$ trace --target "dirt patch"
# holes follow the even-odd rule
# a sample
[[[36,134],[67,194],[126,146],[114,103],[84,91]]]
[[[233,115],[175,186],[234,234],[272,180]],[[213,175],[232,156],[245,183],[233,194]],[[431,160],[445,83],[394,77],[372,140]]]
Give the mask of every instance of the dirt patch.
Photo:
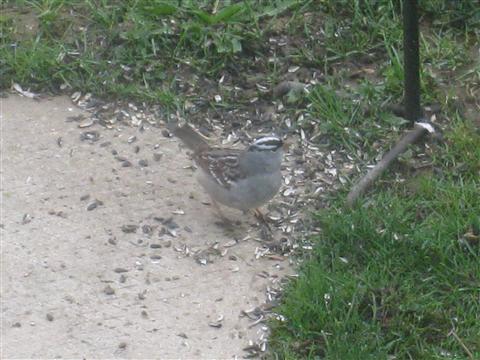
[[[266,329],[261,321],[255,325],[254,316],[241,316],[242,311],[264,306],[268,290],[274,288],[281,277],[290,271],[287,257],[258,258],[260,244],[254,218],[233,211],[226,214],[242,222],[233,231],[221,227],[204,194],[195,181],[190,161],[175,139],[163,136],[161,127],[136,128],[118,125],[111,130],[80,120],[82,115],[89,117],[65,97],[37,101],[16,96],[1,100],[2,146],[1,232],[2,238],[2,292],[2,358],[113,358],[229,358],[241,356],[250,339],[255,342],[264,338]]]
[[[22,11],[13,7],[11,8],[2,8],[2,17],[3,25],[10,31],[15,35],[15,40],[19,41],[31,38],[37,34],[39,29],[39,23],[38,19],[36,15],[30,12],[26,11]]]

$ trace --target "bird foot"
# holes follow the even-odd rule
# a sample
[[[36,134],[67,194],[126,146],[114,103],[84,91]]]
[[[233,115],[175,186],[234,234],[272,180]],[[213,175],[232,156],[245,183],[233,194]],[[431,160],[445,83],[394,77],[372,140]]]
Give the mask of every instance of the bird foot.
[[[258,207],[257,209],[253,209],[253,213],[255,217],[258,220],[271,232],[272,232],[272,230],[265,216]]]

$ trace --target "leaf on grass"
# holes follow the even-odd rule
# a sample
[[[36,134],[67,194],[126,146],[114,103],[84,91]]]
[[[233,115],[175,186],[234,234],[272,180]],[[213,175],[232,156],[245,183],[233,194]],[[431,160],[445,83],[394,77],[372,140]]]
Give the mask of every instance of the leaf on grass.
[[[196,10],[192,12],[202,21],[206,24],[210,25],[214,25],[227,22],[232,19],[233,16],[238,13],[244,9],[244,4],[236,4],[223,8],[220,12],[215,15],[212,15],[202,10]]]
[[[290,9],[292,7],[299,4],[299,0],[285,0],[283,1],[275,1],[272,5],[268,6],[267,6],[261,11],[257,13],[257,17],[259,18],[267,16],[268,17],[272,17],[277,16],[281,14],[285,11]]]
[[[159,3],[153,2],[155,3],[149,3],[143,7],[143,10],[150,15],[156,16],[160,16],[171,15],[177,12],[178,8],[170,4],[162,2],[157,2]]]
[[[192,12],[201,20],[206,24],[211,25],[215,24],[214,23],[214,19],[215,17],[206,12],[202,10],[197,10]]]
[[[223,9],[216,15],[214,17],[214,23],[217,24],[221,22],[228,22],[233,16],[245,8],[243,4],[234,4]]]
[[[240,40],[237,38],[232,38],[231,40],[232,46],[232,50],[234,53],[241,52],[242,50],[242,46]]]

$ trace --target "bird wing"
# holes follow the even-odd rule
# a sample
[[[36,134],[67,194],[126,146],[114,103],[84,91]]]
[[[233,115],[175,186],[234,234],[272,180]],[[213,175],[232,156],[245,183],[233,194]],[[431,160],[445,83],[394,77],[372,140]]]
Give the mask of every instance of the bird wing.
[[[242,150],[230,149],[227,150],[218,148],[212,148],[207,150],[199,152],[195,159],[199,167],[206,171],[214,178],[217,183],[226,188],[230,188],[232,183],[243,177],[239,169],[239,160]]]

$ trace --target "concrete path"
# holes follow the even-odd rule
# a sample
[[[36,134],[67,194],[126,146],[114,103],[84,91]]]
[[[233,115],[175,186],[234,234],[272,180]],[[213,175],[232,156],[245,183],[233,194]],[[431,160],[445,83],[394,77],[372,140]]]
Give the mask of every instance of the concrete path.
[[[240,213],[228,212],[228,216],[242,218],[242,224],[234,232],[215,224],[218,220],[196,182],[185,151],[180,151],[177,140],[162,136],[161,129],[151,127],[142,132],[125,125],[109,130],[97,125],[81,129],[71,117],[83,114],[68,98],[62,97],[37,101],[12,95],[1,101],[1,249],[1,358],[172,358],[195,359],[242,357],[242,348],[263,334],[262,324],[249,328],[251,321],[239,316],[242,311],[264,304],[266,288],[286,272],[286,262],[255,258],[255,248],[261,244],[254,239],[257,232],[249,223],[254,221]]]

